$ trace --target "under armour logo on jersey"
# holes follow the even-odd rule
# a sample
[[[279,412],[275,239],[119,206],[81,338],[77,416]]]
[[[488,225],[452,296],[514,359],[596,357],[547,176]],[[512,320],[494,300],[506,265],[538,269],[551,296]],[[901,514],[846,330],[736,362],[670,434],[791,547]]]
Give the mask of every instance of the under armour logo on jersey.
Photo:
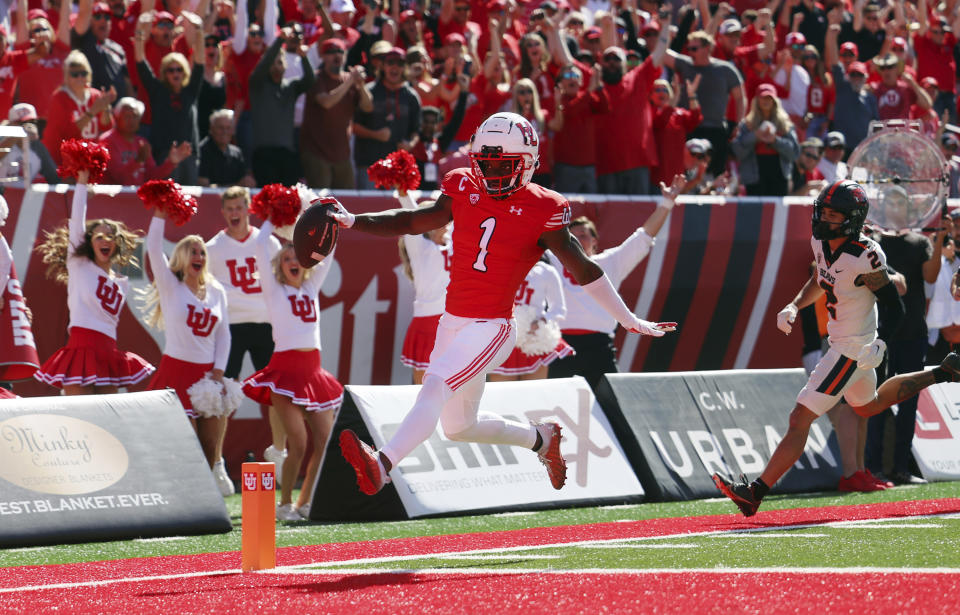
[[[314,306],[314,302],[307,297],[303,297],[295,295],[288,296],[293,315],[300,318],[304,322],[316,322],[317,316]]]
[[[203,308],[202,311],[198,311],[193,304],[188,304],[188,313],[186,321],[187,326],[192,330],[195,336],[200,337],[205,337],[209,336],[219,319],[218,317],[212,314],[210,308]]]
[[[236,259],[227,260],[226,264],[229,270],[231,284],[246,294],[258,294],[262,292],[257,273],[256,261],[254,257],[246,257],[241,266]]]
[[[513,214],[520,215],[522,214],[522,208],[520,207],[510,206],[509,212]]]
[[[123,296],[118,286],[112,283],[104,276],[98,276],[98,284],[95,297],[100,300],[102,308],[108,313],[112,315],[117,315],[123,303]]]
[[[475,205],[479,202],[480,195],[475,193],[469,195],[469,200],[471,204],[471,205]]]

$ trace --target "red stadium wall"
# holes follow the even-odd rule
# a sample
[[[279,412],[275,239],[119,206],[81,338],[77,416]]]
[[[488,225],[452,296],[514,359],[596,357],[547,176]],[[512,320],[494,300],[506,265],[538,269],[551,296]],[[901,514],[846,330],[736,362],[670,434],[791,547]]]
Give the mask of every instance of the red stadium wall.
[[[654,341],[617,333],[622,368],[626,371],[663,371],[791,367],[799,366],[801,341],[799,331],[786,338],[775,327],[775,313],[794,296],[808,275],[810,214],[809,205],[785,206],[781,201],[707,201],[677,205],[650,256],[620,286],[625,301],[646,319],[678,321],[679,332]],[[411,373],[398,362],[399,350],[411,311],[412,289],[400,271],[396,240],[345,231],[334,256],[338,266],[327,279],[321,295],[323,364],[345,384],[409,384]],[[43,262],[33,249],[43,232],[67,221],[71,193],[62,185],[49,192],[7,188],[5,195],[12,211],[3,232],[14,253],[14,262],[34,317],[33,328],[41,361],[67,342],[66,288],[45,279]],[[574,215],[586,214],[596,222],[603,247],[616,245],[643,223],[656,204],[651,200],[598,200],[574,201]],[[133,229],[146,229],[151,215],[132,191],[100,186],[107,193],[90,195],[88,216],[120,219]],[[226,454],[228,465],[236,471],[247,449],[259,453],[270,443],[266,420],[241,411],[231,425]],[[162,337],[141,325],[133,297],[121,317],[119,346],[137,352],[156,365],[160,360]],[[166,239],[173,242],[190,233],[209,238],[222,227],[218,191],[199,194],[200,212],[182,228],[169,228]],[[382,210],[395,204],[387,195],[346,193],[339,198],[354,213]],[[33,381],[16,385],[19,395],[56,395],[56,390]],[[128,272],[134,286],[145,284],[142,271]]]

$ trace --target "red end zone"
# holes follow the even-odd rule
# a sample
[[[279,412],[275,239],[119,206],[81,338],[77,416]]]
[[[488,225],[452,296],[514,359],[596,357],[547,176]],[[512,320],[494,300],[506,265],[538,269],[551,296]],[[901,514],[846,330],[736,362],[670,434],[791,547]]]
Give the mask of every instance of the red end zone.
[[[0,569],[0,611],[32,613],[61,609],[73,613],[212,613],[241,609],[260,612],[389,613],[482,613],[725,612],[757,612],[810,611],[891,613],[914,612],[957,612],[956,600],[948,597],[960,595],[960,574],[953,572],[802,571],[705,571],[655,570],[511,573],[507,571],[362,573],[290,570],[240,575],[240,553],[226,553]],[[284,548],[278,551],[278,566],[294,566],[346,560],[645,537],[952,513],[960,511],[960,499],[935,500],[761,512],[749,521],[738,515],[662,519],[472,534]]]

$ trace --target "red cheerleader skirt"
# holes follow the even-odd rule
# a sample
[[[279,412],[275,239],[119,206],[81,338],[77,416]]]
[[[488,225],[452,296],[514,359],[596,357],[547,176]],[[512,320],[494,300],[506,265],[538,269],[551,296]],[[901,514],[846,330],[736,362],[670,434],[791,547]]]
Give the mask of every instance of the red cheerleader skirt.
[[[176,359],[163,354],[158,370],[148,385],[148,390],[172,389],[176,392],[187,415],[191,418],[199,418],[198,413],[193,410],[191,401],[187,390],[213,369],[213,363],[199,364]]]
[[[123,387],[138,383],[155,371],[154,367],[137,354],[119,350],[116,340],[100,332],[80,327],[71,327],[68,344],[54,353],[33,375],[39,381],[58,387],[74,385],[85,386],[112,386]]]
[[[491,373],[510,376],[530,374],[536,371],[542,366],[547,365],[558,359],[574,354],[574,349],[565,340],[561,339],[553,350],[547,353],[531,356],[522,352],[519,347],[515,347],[508,358],[498,367],[492,370]]]
[[[429,365],[429,361],[436,339],[436,334],[439,321],[442,314],[428,316],[414,317],[409,325],[404,342],[401,355],[401,363],[414,369],[425,370]]]
[[[261,404],[271,405],[271,392],[291,399],[294,404],[304,407],[308,411],[324,411],[338,408],[342,404],[344,388],[334,376],[321,367],[321,354],[319,350],[308,351],[289,350],[274,353],[266,367],[252,375],[243,382],[243,391],[248,397]]]

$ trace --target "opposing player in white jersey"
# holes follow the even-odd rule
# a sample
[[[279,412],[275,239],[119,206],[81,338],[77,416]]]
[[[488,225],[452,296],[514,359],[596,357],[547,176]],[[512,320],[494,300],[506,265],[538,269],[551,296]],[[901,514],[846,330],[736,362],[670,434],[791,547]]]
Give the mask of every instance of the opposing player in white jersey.
[[[549,365],[556,360],[573,354],[573,348],[559,336],[559,328],[555,322],[566,314],[566,310],[560,277],[556,269],[543,257],[530,270],[515,295],[515,315],[518,322],[518,337],[516,346],[504,362],[490,372],[489,381],[511,381],[543,379],[547,377]],[[546,343],[552,344],[549,348],[539,348]],[[551,329],[555,334],[550,336]]]
[[[438,422],[450,440],[522,446],[537,453],[554,488],[561,489],[566,480],[566,464],[560,451],[561,427],[555,422],[531,425],[479,410],[486,374],[508,356],[517,336],[513,314],[515,294],[530,268],[548,248],[617,320],[632,332],[660,336],[674,329],[675,323],[651,323],[638,318],[625,305],[602,270],[587,257],[567,229],[571,207],[563,196],[530,182],[538,165],[539,137],[529,121],[514,113],[495,113],[481,124],[471,141],[471,168],[454,169],[443,178],[440,197],[432,207],[412,211],[403,209],[354,216],[341,207],[331,215],[341,226],[383,236],[423,233],[454,222],[451,276],[436,342],[417,400],[385,447],[377,453],[350,430],[342,430],[339,441],[345,458],[354,468],[361,491],[372,495],[384,487],[390,470],[435,432]]]
[[[146,241],[147,254],[154,281],[146,302],[146,321],[152,326],[165,329],[165,345],[159,369],[147,387],[151,390],[170,388],[176,392],[196,432],[205,456],[212,470],[219,457],[217,444],[226,416],[202,417],[194,410],[187,389],[210,373],[211,380],[222,382],[230,345],[229,325],[226,292],[208,271],[205,243],[199,235],[187,235],[176,244],[169,263],[163,249],[163,242],[166,213],[155,208]]]
[[[116,342],[118,321],[129,291],[129,280],[118,272],[117,268],[136,263],[134,251],[141,240],[121,222],[107,219],[86,221],[88,171],[80,171],[72,200],[69,226],[47,234],[44,242],[37,248],[47,266],[47,276],[67,285],[67,302],[70,315],[68,344],[52,355],[33,376],[41,381],[62,388],[65,395],[115,393],[119,388],[140,382],[154,371],[154,367],[136,354],[119,350]]]
[[[404,271],[413,284],[415,294],[412,319],[407,329],[401,354],[401,363],[413,369],[413,384],[421,384],[435,343],[438,324],[443,312],[452,254],[449,225],[422,234],[404,235],[399,241],[401,259]],[[405,209],[417,209],[418,206],[407,193],[397,198]],[[434,201],[425,201],[418,207],[428,207],[434,205]]]
[[[886,269],[885,256],[877,243],[861,234],[868,208],[866,193],[860,185],[850,180],[840,180],[822,190],[814,204],[811,241],[817,269],[792,302],[777,315],[777,327],[789,335],[799,309],[811,304],[825,293],[829,319],[827,324],[829,348],[812,372],[806,385],[800,392],[790,418],[788,430],[760,476],[750,484],[744,475],[735,483],[717,473],[713,477],[717,487],[738,506],[745,517],[755,514],[765,494],[802,455],[811,423],[833,407],[842,397],[860,416],[872,416],[936,383],[960,381],[960,356],[951,352],[939,366],[928,371],[897,375],[887,380],[877,390],[875,369],[882,361],[886,347],[883,339],[895,331],[903,319],[904,307]],[[878,308],[882,327],[878,333]]]
[[[263,369],[269,363],[274,346],[270,324],[257,265],[255,244],[260,231],[249,223],[250,194],[247,188],[235,185],[223,192],[221,199],[221,210],[226,226],[206,243],[209,270],[225,289],[227,294],[230,325],[230,352],[224,373],[227,378],[239,379],[245,354],[249,352],[255,370]],[[282,483],[281,469],[286,448],[283,424],[271,406],[268,415],[273,443],[264,451],[264,460],[276,463],[276,482]],[[233,484],[227,475],[222,453],[228,421],[224,421],[217,448],[220,457],[214,467],[214,474],[224,496],[233,493]],[[280,242],[270,236],[270,258],[280,249]]]
[[[567,313],[560,321],[563,338],[576,352],[549,365],[549,378],[559,378],[579,375],[584,377],[593,389],[604,374],[618,372],[613,337],[618,323],[572,276],[552,253],[548,253],[552,263],[561,274]],[[646,258],[684,185],[683,177],[678,175],[669,187],[661,183],[663,198],[644,223],[619,245],[599,252],[598,234],[593,222],[585,216],[572,220],[569,231],[580,241],[586,254],[596,262],[616,288]]]
[[[343,386],[321,365],[320,318],[318,300],[319,289],[331,268],[332,253],[311,270],[305,270],[299,263],[292,245],[286,245],[271,258],[273,225],[268,221],[262,225],[256,242],[258,267],[263,274],[260,279],[267,305],[275,348],[268,365],[244,381],[244,393],[258,403],[272,405],[282,421],[287,437],[287,453],[282,470],[281,497],[275,514],[279,520],[296,521],[308,517],[315,481],[338,410],[343,400]],[[293,504],[292,493],[307,446],[307,433],[305,422],[311,430],[313,450],[297,503]]]

